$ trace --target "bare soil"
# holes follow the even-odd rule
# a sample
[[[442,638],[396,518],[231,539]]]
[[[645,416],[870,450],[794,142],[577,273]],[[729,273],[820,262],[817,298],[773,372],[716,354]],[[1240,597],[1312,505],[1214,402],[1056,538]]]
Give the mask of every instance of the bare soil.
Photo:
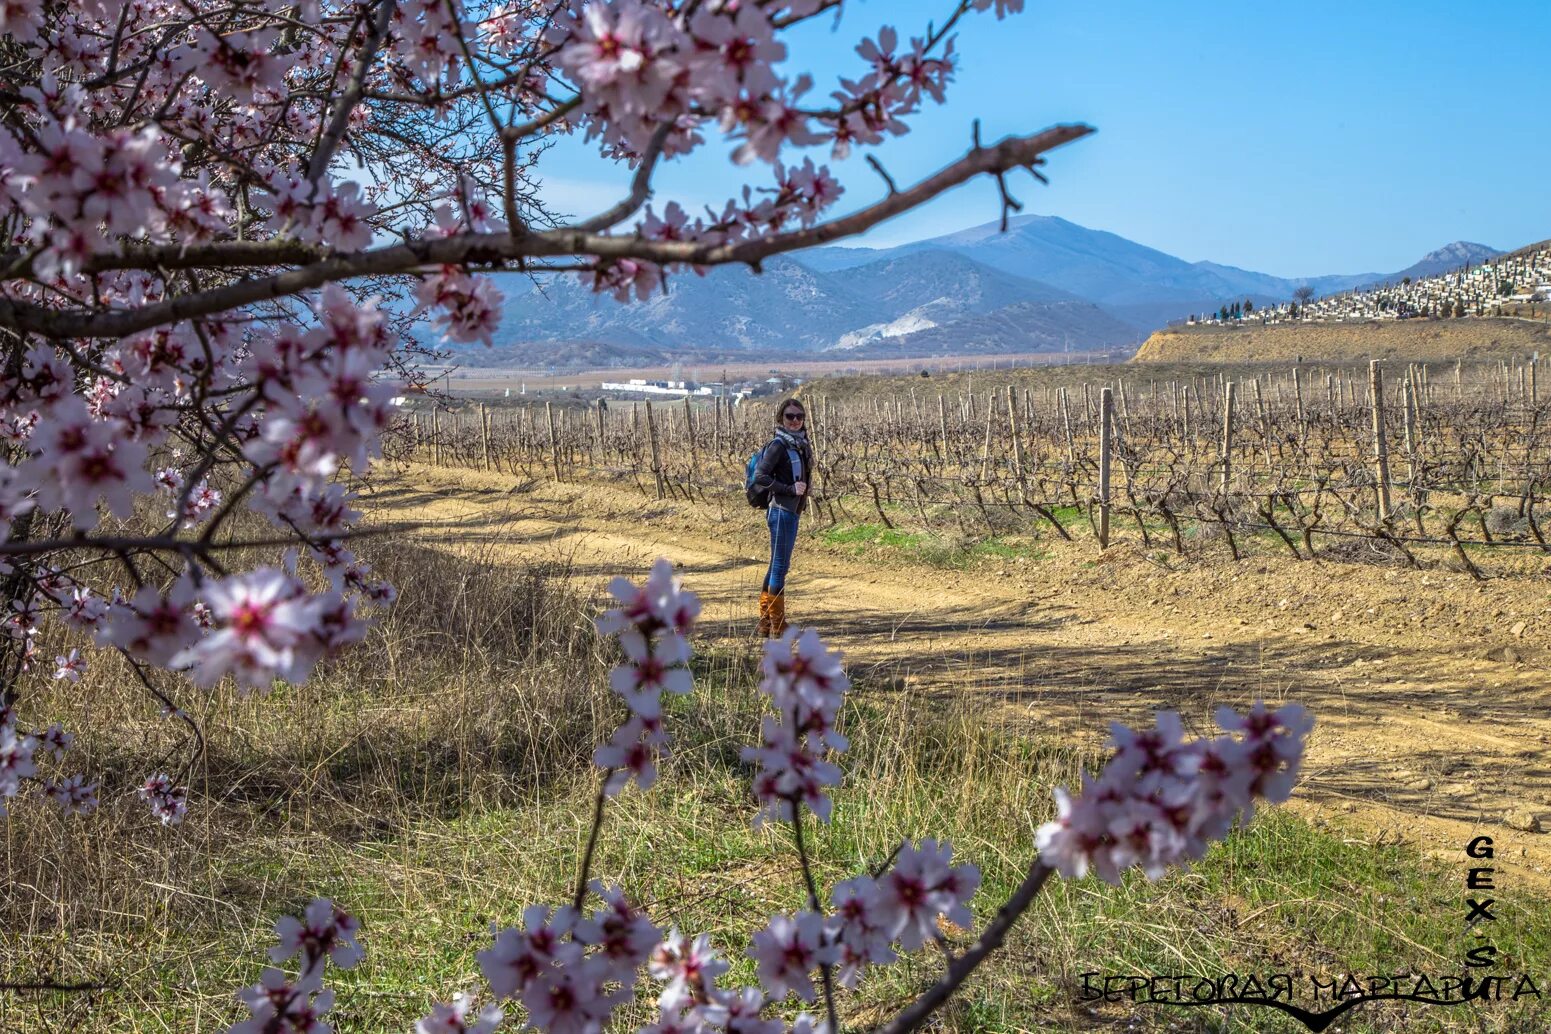
[[[1445,361],[1551,353],[1551,322],[1523,318],[1467,317],[1458,319],[1413,319],[1405,321],[1260,325],[1252,322],[1238,327],[1213,327],[1171,328],[1153,333],[1137,352],[1133,362],[1257,362],[1280,361],[1352,361],[1379,358]]]
[[[1470,838],[1490,834],[1498,848],[1499,885],[1551,894],[1551,563],[1526,576],[1475,582],[1465,574],[1274,558],[1235,562],[1215,551],[1189,558],[1147,554],[1125,541],[1097,554],[1090,544],[1041,541],[1036,555],[978,561],[962,570],[930,567],[890,549],[825,546],[806,520],[787,588],[789,617],[844,649],[860,692],[977,693],[989,708],[1014,708],[1035,732],[1100,739],[1109,721],[1146,722],[1155,709],[1176,708],[1199,733],[1209,731],[1215,705],[1245,706],[1257,698],[1303,702],[1318,718],[1302,779],[1291,806],[1314,821],[1403,841],[1457,865]],[[563,556],[585,577],[642,576],[657,555],[670,557],[706,604],[704,634],[725,643],[753,642],[756,602],[768,554],[762,514],[740,505],[695,506],[644,499],[633,486],[515,482],[511,476],[413,466],[380,481],[363,499],[374,523],[425,522],[411,537],[434,545],[522,561]]]

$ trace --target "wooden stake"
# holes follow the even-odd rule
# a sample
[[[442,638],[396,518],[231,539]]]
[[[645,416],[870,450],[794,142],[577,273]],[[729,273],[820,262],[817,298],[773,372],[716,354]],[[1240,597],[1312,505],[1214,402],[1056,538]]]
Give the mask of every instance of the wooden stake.
[[[1074,469],[1076,464],[1074,435],[1071,421],[1069,401],[1067,390],[1064,386],[1059,389],[1059,403],[1063,421],[1068,452],[1069,463]]]
[[[1370,389],[1372,413],[1372,423],[1376,458],[1377,496],[1380,521],[1387,522],[1390,518],[1391,510],[1390,483],[1384,417],[1382,372],[1379,360],[1370,360]]]
[[[483,459],[483,469],[489,471],[491,467],[488,416],[486,407],[481,403],[478,408],[479,419],[481,432],[481,439]]]
[[[1100,508],[1098,534],[1101,549],[1107,549],[1110,529],[1110,479],[1113,412],[1114,405],[1112,390],[1106,386],[1100,391],[1100,412],[1099,500]]]
[[[1294,373],[1294,382],[1296,410],[1300,441],[1306,436],[1306,417],[1304,406],[1302,387],[1301,373],[1295,366]]]
[[[559,461],[558,446],[552,403],[547,401],[545,405],[549,436],[549,448],[555,482],[561,481],[561,473]]]
[[[1224,386],[1224,404],[1220,458],[1222,467],[1221,474],[1221,491],[1225,497],[1230,487],[1231,457],[1233,442],[1233,423],[1235,392],[1235,384],[1231,381],[1227,381]]]
[[[665,497],[664,475],[661,467],[658,441],[651,401],[645,401],[645,416],[648,430],[653,474],[655,478],[657,496],[659,500]]]

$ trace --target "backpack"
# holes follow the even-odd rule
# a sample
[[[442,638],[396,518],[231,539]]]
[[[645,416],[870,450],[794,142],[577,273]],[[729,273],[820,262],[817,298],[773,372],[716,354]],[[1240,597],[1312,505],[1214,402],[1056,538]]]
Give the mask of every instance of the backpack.
[[[756,468],[764,450],[761,448],[753,453],[749,458],[746,465],[745,480],[745,493],[748,504],[752,507],[758,509],[768,509],[770,502],[769,491],[756,488],[755,484]]]

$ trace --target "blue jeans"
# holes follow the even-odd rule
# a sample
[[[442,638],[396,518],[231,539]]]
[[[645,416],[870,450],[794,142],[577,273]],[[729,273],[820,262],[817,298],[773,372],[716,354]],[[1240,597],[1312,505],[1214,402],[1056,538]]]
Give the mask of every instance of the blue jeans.
[[[780,594],[783,590],[786,576],[790,568],[791,558],[796,542],[799,518],[796,513],[771,505],[767,511],[767,522],[771,537],[771,558],[763,589],[773,594]]]

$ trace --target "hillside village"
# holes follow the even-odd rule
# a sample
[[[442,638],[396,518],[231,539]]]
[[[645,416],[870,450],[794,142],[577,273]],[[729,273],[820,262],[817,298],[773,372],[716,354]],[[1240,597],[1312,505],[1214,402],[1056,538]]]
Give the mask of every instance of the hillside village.
[[[1505,307],[1551,300],[1551,240],[1445,273],[1414,279],[1316,298],[1306,289],[1308,296],[1268,306],[1257,306],[1249,299],[1222,307],[1217,313],[1193,315],[1185,321],[1187,325],[1221,325],[1343,322],[1502,315]]]

